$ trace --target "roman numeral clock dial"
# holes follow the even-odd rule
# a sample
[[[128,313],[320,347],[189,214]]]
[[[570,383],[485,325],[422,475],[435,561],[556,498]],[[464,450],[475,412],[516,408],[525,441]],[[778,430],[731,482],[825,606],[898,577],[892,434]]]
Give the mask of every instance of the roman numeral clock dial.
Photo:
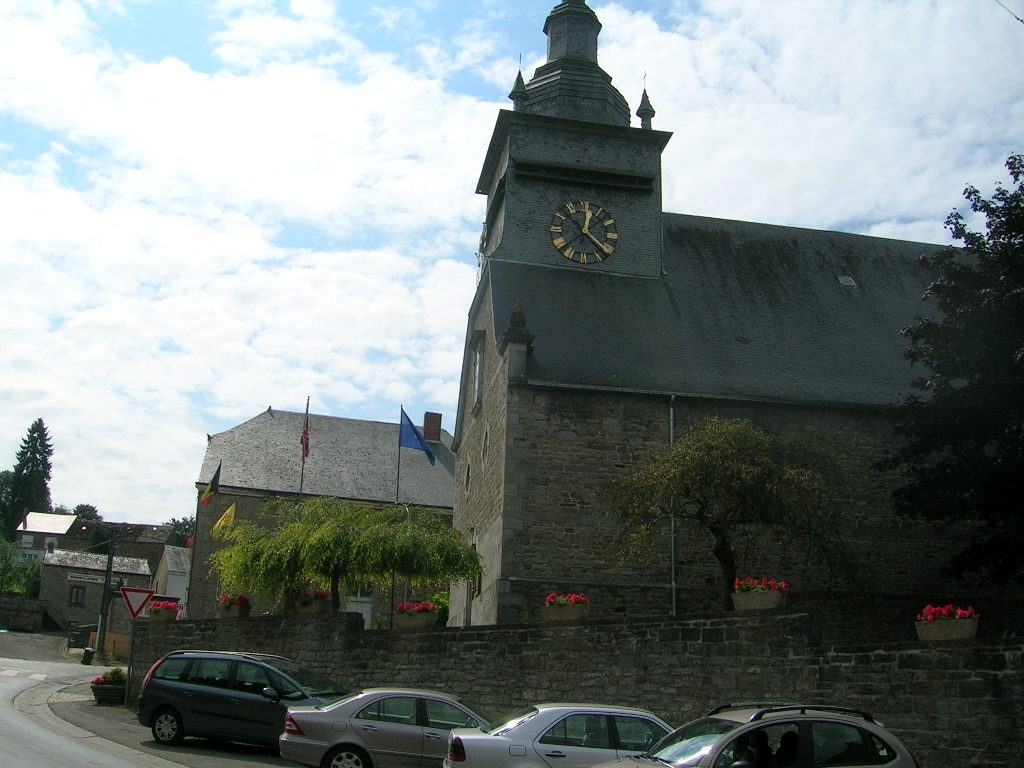
[[[573,201],[567,203],[554,213],[550,226],[551,241],[556,250],[566,258],[582,265],[601,262],[613,254],[617,246],[619,237],[614,219],[603,207],[588,201]]]

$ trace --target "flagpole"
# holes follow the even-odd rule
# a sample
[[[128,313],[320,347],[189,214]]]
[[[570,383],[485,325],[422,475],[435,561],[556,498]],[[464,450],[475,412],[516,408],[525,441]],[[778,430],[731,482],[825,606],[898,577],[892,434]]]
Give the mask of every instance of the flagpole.
[[[302,457],[301,463],[299,495],[302,496],[304,485],[304,473],[306,458],[308,454],[309,439],[308,434],[308,423],[309,405],[310,397],[307,395],[307,400],[301,442],[300,440]]]

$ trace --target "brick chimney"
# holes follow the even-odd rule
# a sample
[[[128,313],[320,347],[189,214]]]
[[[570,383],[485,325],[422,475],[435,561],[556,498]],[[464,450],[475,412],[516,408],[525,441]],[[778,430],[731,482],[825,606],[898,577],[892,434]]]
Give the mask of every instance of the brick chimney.
[[[441,442],[441,422],[442,418],[441,414],[432,412],[425,412],[423,422],[423,434],[425,439],[429,442]]]

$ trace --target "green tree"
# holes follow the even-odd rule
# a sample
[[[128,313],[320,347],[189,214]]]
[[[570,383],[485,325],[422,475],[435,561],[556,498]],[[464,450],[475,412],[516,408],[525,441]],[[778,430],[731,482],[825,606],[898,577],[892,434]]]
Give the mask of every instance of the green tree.
[[[195,515],[191,515],[181,518],[172,518],[163,525],[171,529],[171,535],[167,543],[173,546],[186,546],[189,538],[194,535],[195,525]]]
[[[51,505],[48,483],[51,476],[50,458],[53,452],[44,422],[41,418],[33,422],[17,453],[5,507],[4,536],[9,540],[14,540],[18,526],[27,512],[49,512]]]
[[[232,526],[224,536],[231,544],[211,556],[211,564],[227,589],[246,590],[285,602],[308,585],[329,585],[333,610],[339,610],[342,590],[348,584],[369,581],[379,582],[395,576],[416,584],[429,584],[476,576],[482,568],[477,554],[454,529],[432,511],[399,506],[383,508],[352,504],[324,497],[298,502],[275,498],[265,505],[263,515],[277,522],[273,529],[243,521]]]
[[[925,295],[936,304],[938,315],[920,319],[903,333],[911,340],[906,356],[929,371],[912,383],[915,391],[894,409],[897,432],[906,440],[885,467],[905,470],[906,483],[893,493],[897,512],[937,520],[976,521],[975,534],[949,565],[955,574],[976,573],[1002,584],[1024,575],[1024,517],[1021,513],[1019,478],[1024,462],[1024,185],[1024,156],[1014,154],[1005,163],[1016,188],[998,186],[991,200],[985,198],[971,185],[963,193],[973,212],[985,218],[986,233],[971,230],[963,216],[954,209],[944,224],[963,246],[959,251],[949,248],[921,260],[938,274]]]
[[[784,440],[754,426],[748,419],[707,418],[694,424],[673,444],[637,472],[610,485],[610,498],[625,518],[624,534],[628,550],[634,557],[650,551],[663,536],[664,522],[670,518],[695,523],[707,530],[713,541],[711,552],[719,564],[724,605],[728,607],[737,571],[740,546],[767,538],[790,550],[799,546],[823,560],[831,575],[849,566],[849,556],[838,533],[830,498],[834,498],[842,483],[842,474],[832,454],[809,443]]]
[[[39,591],[39,581],[42,564],[36,560],[22,560],[22,549],[17,542],[0,540],[0,589],[6,593],[20,594],[30,597],[38,597]]]
[[[0,540],[7,541],[13,541],[14,536],[10,534],[9,529],[8,521],[13,513],[13,471],[9,470],[0,471]]]

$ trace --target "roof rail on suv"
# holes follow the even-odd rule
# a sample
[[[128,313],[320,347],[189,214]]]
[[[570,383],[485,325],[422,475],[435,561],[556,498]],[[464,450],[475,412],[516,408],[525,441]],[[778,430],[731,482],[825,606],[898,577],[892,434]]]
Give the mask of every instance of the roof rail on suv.
[[[750,722],[761,720],[765,715],[787,712],[798,712],[805,715],[809,711],[837,714],[859,718],[872,723],[876,722],[872,715],[865,711],[851,708],[828,705],[806,704],[772,703],[748,702],[750,703],[731,703],[722,705],[711,711],[708,715],[713,715],[724,711],[740,709],[754,709],[758,710],[750,717]]]

